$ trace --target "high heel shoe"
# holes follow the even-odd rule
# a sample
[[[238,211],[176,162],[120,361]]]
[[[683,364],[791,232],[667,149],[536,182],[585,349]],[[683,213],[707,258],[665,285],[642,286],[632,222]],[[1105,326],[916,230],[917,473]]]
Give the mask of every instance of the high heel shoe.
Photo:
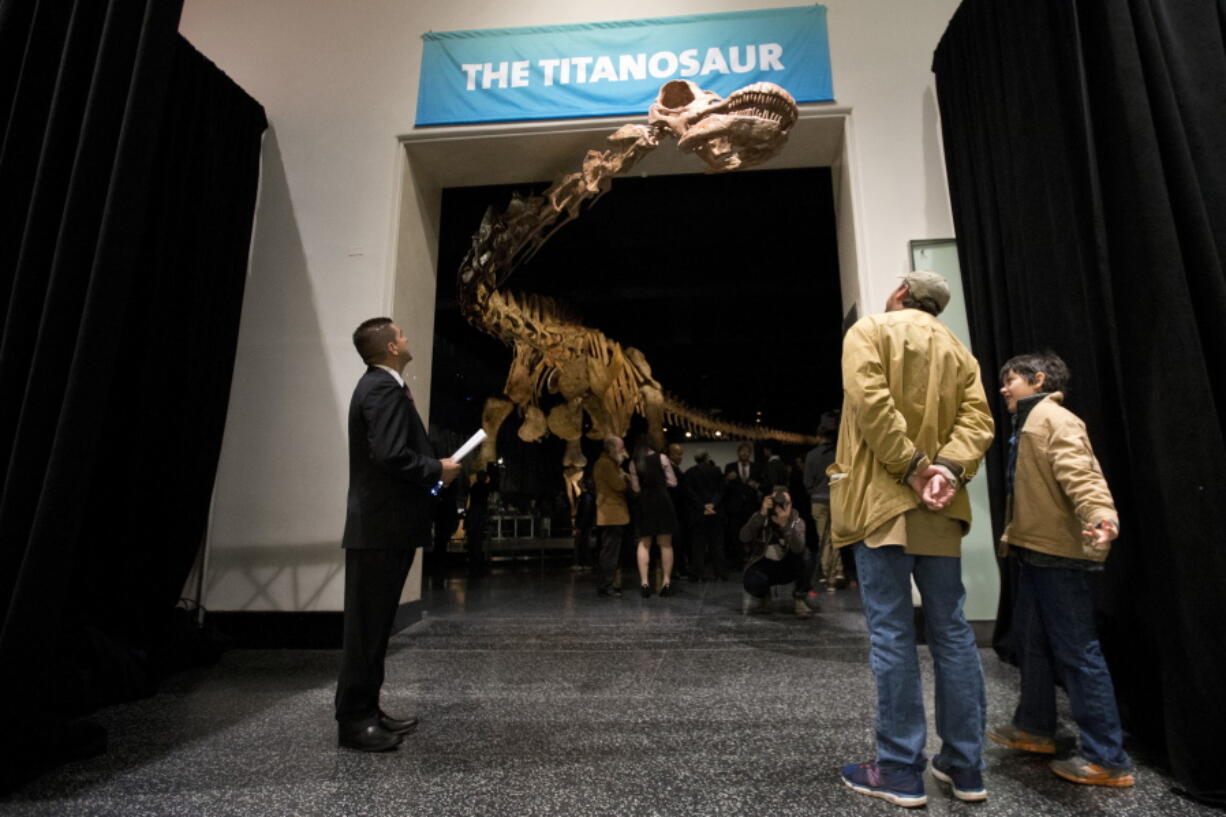
[[[640,590],[642,598],[648,598],[651,594],[651,590],[649,584],[642,584]]]
[[[663,598],[671,596],[673,591],[672,592],[671,583],[665,584],[660,588],[658,595]]]

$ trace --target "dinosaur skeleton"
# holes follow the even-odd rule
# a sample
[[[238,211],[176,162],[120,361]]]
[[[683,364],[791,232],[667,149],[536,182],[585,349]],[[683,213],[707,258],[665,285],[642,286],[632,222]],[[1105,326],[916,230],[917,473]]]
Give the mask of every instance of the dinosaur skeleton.
[[[626,435],[633,414],[644,416],[657,449],[662,447],[665,423],[687,430],[735,439],[812,443],[812,436],[714,419],[665,393],[641,351],[619,344],[595,329],[584,326],[568,308],[551,298],[502,290],[501,285],[519,265],[527,262],[556,231],[579,215],[582,205],[608,192],[613,176],[627,171],[670,134],[682,150],[695,154],[707,164],[709,172],[723,172],[760,163],[778,154],[799,114],[789,93],[772,83],[755,83],[722,98],[685,80],[664,84],[649,111],[647,124],[626,124],[607,137],[612,146],[604,151],[588,151],[580,170],[560,178],[542,196],[514,196],[502,214],[488,208],[457,275],[459,308],[472,325],[513,347],[513,358],[504,389],[506,399],[492,396],[484,406],[482,423],[487,435],[477,464],[494,460],[497,430],[516,407],[523,416],[517,436],[530,443],[552,433],[568,443],[563,463],[571,473],[586,464],[579,445],[586,415],[590,422],[586,435],[592,439]],[[545,393],[560,395],[561,401],[545,414],[539,403]]]

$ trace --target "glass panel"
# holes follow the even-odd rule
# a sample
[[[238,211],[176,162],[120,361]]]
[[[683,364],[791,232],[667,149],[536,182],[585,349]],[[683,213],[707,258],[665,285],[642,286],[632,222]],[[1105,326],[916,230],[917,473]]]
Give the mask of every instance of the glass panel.
[[[967,594],[966,615],[969,620],[995,620],[1000,587],[1000,580],[995,555],[995,544],[992,537],[990,510],[987,480],[981,471],[968,485],[973,521],[970,531],[963,541],[962,575]],[[941,319],[967,347],[974,351],[970,339],[969,326],[955,239],[950,239],[910,241],[911,270],[922,269],[938,272],[947,279],[951,292],[951,301],[942,313]],[[995,361],[979,361],[989,402],[996,400]]]

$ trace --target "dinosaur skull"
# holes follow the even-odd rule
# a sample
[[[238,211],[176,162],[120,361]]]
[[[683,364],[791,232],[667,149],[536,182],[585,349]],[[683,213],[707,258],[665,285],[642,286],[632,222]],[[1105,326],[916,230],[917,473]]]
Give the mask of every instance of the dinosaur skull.
[[[686,80],[673,80],[660,87],[656,101],[649,107],[648,120],[651,124],[663,124],[679,141],[694,123],[720,105],[723,100],[718,94],[704,90],[694,83]]]
[[[798,118],[796,103],[784,89],[772,83],[760,82],[735,91],[725,99],[686,80],[677,80],[664,84],[649,111],[649,122],[666,128],[676,137],[680,148],[695,153],[708,165],[709,172],[721,172],[758,164],[774,156],[786,142],[787,134]]]

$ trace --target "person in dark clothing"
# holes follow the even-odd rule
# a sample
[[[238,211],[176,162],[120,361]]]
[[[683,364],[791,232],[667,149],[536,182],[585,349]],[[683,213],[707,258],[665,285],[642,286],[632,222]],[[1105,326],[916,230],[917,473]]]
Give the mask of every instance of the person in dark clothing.
[[[818,565],[818,538],[814,530],[814,523],[809,502],[804,499],[807,495],[804,482],[804,458],[796,455],[789,464],[788,491],[790,495],[799,498],[792,503],[805,525],[805,550],[804,555],[807,583],[812,596],[813,576],[821,569]]]
[[[696,464],[685,472],[684,480],[691,503],[689,507],[690,530],[692,543],[689,576],[692,581],[702,581],[706,565],[710,561],[716,579],[722,580],[726,578],[723,541],[725,523],[722,504],[728,484],[706,451],[699,451],[695,457]]]
[[[804,466],[804,482],[819,543],[819,556],[811,583],[815,585],[823,579],[828,590],[832,591],[850,581],[854,583],[854,549],[836,549],[831,539],[830,492],[826,470],[835,461],[835,446],[838,430],[838,412],[828,412],[823,415],[817,431],[818,443],[806,456]]]
[[[684,447],[679,443],[672,443],[667,446],[667,455],[676,477],[677,485],[668,489],[677,517],[678,527],[673,537],[674,566],[672,579],[689,573],[689,553],[691,537],[690,527],[691,515],[688,510],[693,501],[684,477],[682,466],[684,458]]]
[[[648,569],[650,560],[650,547],[653,538],[659,546],[661,555],[662,579],[659,594],[664,598],[672,593],[670,578],[673,564],[672,538],[678,527],[675,511],[667,489],[676,486],[677,480],[667,456],[655,451],[647,434],[642,434],[636,439],[629,477],[632,489],[638,498],[638,515],[636,521],[636,530],[638,538],[637,559],[641,595],[645,598],[652,594]]]
[[[778,487],[788,489],[788,467],[778,452],[778,447],[773,444],[763,444],[762,449],[765,462],[762,470],[763,476],[762,483],[760,487],[762,494],[768,494]]]
[[[763,612],[771,611],[770,588],[775,585],[794,583],[793,604],[795,614],[799,617],[810,617],[812,612],[805,600],[808,590],[804,559],[805,545],[804,521],[793,507],[787,490],[777,489],[770,495],[764,497],[759,511],[751,516],[740,532],[741,541],[751,549],[743,578],[744,597],[743,612],[748,614],[756,608]]]
[[[448,546],[459,526],[460,516],[458,510],[458,482],[452,482],[440,491],[434,507],[432,545],[430,549],[425,555],[425,561],[423,566],[432,586],[436,588],[444,587],[447,568]]]
[[[591,538],[596,519],[596,499],[594,485],[591,476],[585,475],[580,482],[580,492],[576,500],[576,507],[574,525],[575,547],[575,565],[586,568],[591,567]]]
[[[465,521],[469,574],[478,575],[486,570],[486,556],[484,552],[484,545],[488,513],[489,500],[492,489],[489,472],[482,470],[477,473],[475,480],[469,489],[468,505]]]
[[[417,548],[430,542],[430,489],[439,482],[450,483],[460,474],[460,464],[449,458],[436,459],[402,372],[412,357],[404,334],[389,318],[371,318],[354,331],[353,344],[368,368],[356,385],[348,412],[349,482],[342,546],[345,550],[345,575],[342,656],[334,703],[340,746],[363,751],[393,750],[418,723],[415,717],[395,719],[381,709],[379,699],[384,677],[384,660],[400,596]]]
[[[765,478],[761,464],[751,461],[753,447],[749,442],[743,442],[737,447],[738,459],[725,467],[726,491],[724,501],[725,523],[725,561],[733,567],[739,567],[743,561],[743,547],[739,537],[740,530],[758,505],[761,497],[761,486]]]
[[[806,523],[806,539],[807,547],[816,551],[816,537],[811,529],[812,518],[809,503],[802,501],[807,494],[804,479],[804,458],[800,456],[794,456],[789,466],[789,472],[787,489],[790,495],[798,497],[798,501],[794,501],[794,506]]]

